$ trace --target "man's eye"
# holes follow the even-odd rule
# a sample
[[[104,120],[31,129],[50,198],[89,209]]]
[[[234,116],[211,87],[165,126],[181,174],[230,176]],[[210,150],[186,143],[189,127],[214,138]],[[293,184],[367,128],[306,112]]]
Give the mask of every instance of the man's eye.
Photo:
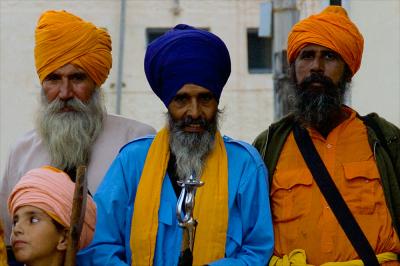
[[[187,100],[187,97],[182,95],[177,95],[179,96],[175,96],[173,100],[174,102],[182,104],[183,103]]]
[[[45,81],[55,81],[60,79],[60,78],[59,76],[54,74],[52,74],[48,75],[45,79]]]
[[[80,81],[86,80],[87,77],[86,74],[80,73],[76,73],[78,74],[74,74],[72,77],[73,80]]]
[[[212,100],[213,98],[213,96],[209,94],[204,94],[200,96],[200,101],[204,102],[208,102]]]
[[[331,60],[337,59],[337,54],[332,52],[328,52],[330,53],[326,53],[325,56],[326,59]]]
[[[304,60],[309,59],[313,59],[313,54],[309,53],[302,53],[300,57],[302,59],[306,59]]]

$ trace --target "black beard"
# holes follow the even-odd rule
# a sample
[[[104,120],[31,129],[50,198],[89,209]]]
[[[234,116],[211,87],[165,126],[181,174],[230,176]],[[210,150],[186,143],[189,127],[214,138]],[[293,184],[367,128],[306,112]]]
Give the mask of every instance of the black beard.
[[[314,128],[324,135],[326,135],[340,122],[343,115],[342,106],[347,84],[342,79],[336,86],[330,78],[318,73],[312,73],[309,77],[305,78],[301,83],[296,85],[295,94],[296,94],[295,101],[295,106],[294,110],[295,120],[304,126],[306,126]],[[320,86],[314,86],[313,83],[319,83]]]

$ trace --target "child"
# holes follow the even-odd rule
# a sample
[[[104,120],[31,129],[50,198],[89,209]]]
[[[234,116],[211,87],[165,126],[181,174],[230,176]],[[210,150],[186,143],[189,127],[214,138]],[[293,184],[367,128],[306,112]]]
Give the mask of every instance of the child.
[[[70,218],[71,214],[74,190],[75,186],[67,174],[53,167],[46,166],[41,168],[31,170],[22,177],[12,191],[8,200],[8,209],[13,221],[11,240],[12,248],[17,261],[24,263],[27,266],[46,265],[51,266],[60,266],[64,264],[65,254],[67,247],[67,237],[70,226]],[[93,236],[96,219],[96,209],[93,199],[88,196],[85,216],[80,241],[80,249],[89,244]]]

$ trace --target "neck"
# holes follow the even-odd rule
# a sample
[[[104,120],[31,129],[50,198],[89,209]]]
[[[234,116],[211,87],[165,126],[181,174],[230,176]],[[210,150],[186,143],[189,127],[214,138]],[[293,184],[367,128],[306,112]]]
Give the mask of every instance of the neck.
[[[342,111],[336,115],[333,119],[331,119],[330,123],[326,123],[324,126],[316,127],[312,127],[316,130],[326,139],[330,132],[344,121],[351,115],[342,109]]]
[[[63,266],[64,264],[64,254],[57,251],[52,254],[46,257],[38,259],[28,263],[24,265],[26,266]]]

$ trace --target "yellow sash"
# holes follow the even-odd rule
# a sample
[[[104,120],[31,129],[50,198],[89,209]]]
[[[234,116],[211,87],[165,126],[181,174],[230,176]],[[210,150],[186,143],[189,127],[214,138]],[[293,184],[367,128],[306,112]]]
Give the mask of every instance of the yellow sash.
[[[201,179],[206,184],[198,189],[196,193],[194,213],[194,218],[198,220],[198,225],[196,229],[196,236],[193,254],[193,265],[203,265],[224,257],[225,251],[226,235],[228,223],[228,171],[227,156],[223,139],[218,131],[215,136],[215,142],[214,147],[207,159]],[[155,137],[149,149],[137,191],[134,206],[134,210],[131,227],[131,232],[130,243],[132,254],[132,265],[153,265],[155,247],[158,228],[158,216],[160,201],[160,197],[163,180],[166,173],[169,159],[169,131],[164,127]]]
[[[0,220],[0,265],[8,265],[7,262],[7,254],[5,245],[4,240],[4,233],[1,222]]]
[[[269,263],[269,266],[313,266],[306,263],[306,255],[304,250],[300,249],[295,249],[287,255],[285,255],[281,258],[273,255]],[[322,266],[365,266],[361,259],[353,260],[341,262],[328,262],[321,265]],[[397,260],[397,254],[390,252],[386,252],[376,255],[379,263],[379,264],[383,264],[384,262],[395,261]]]

